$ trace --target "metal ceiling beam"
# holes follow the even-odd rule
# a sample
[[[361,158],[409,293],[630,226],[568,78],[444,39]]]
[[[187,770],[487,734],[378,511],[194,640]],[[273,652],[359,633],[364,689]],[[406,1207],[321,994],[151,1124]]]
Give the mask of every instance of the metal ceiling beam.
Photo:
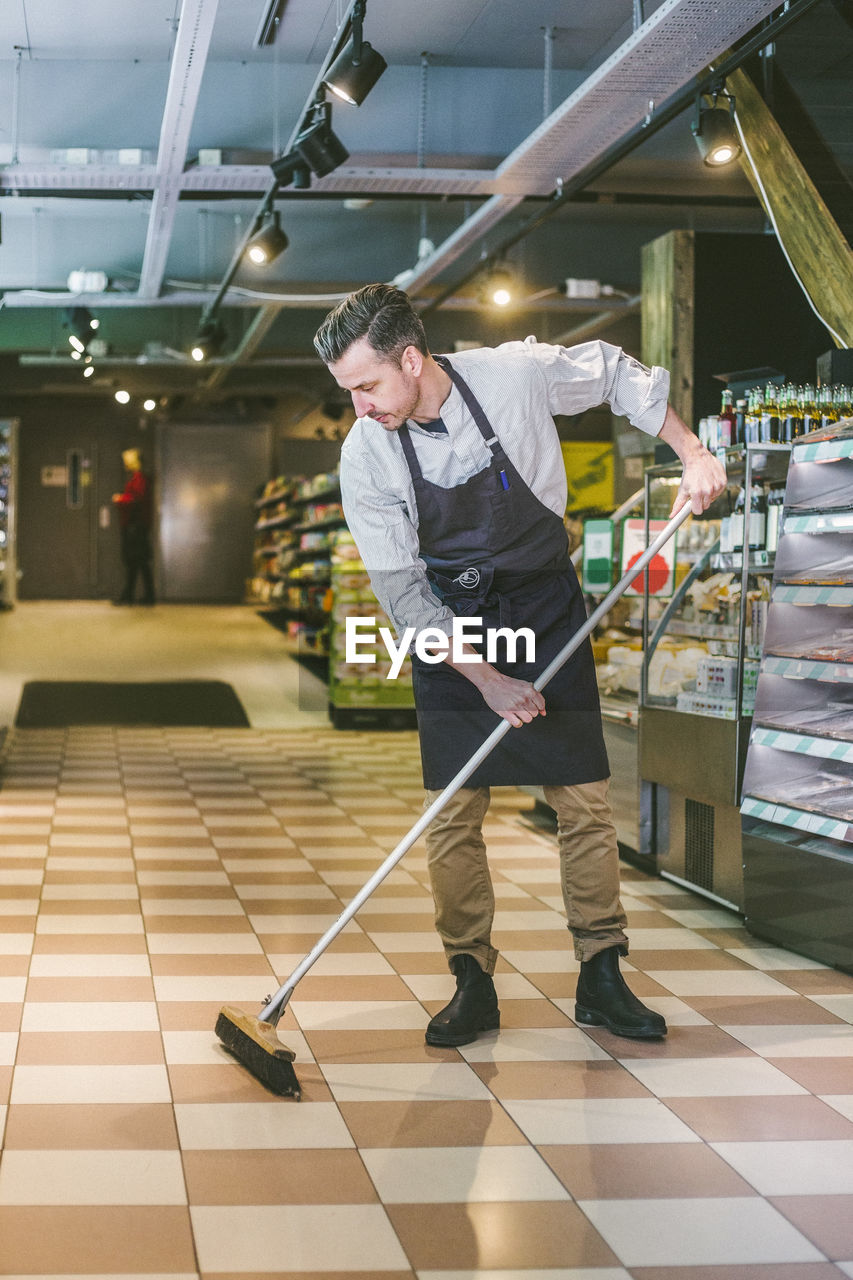
[[[411,293],[435,278],[512,209],[523,196],[559,191],[564,182],[586,169],[690,81],[703,72],[720,53],[738,41],[778,7],[778,0],[682,0],[664,0],[657,10],[522,143],[495,170],[499,190],[505,195],[493,197],[423,262],[416,265],[405,287]],[[482,215],[488,207],[495,216],[487,221]]]
[[[216,389],[224,380],[233,367],[249,363],[277,318],[283,304],[268,304],[261,307],[243,338],[230,356],[224,359],[203,384],[202,390],[208,392]]]
[[[159,143],[153,203],[149,220],[138,294],[143,298],[156,298],[161,289],[179,201],[190,131],[200,90],[219,0],[183,0],[170,73]]]

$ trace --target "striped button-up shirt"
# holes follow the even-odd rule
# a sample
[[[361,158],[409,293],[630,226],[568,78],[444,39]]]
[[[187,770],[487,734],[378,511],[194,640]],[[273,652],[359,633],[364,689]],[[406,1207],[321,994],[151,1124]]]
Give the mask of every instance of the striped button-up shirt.
[[[482,407],[507,456],[535,496],[562,519],[567,501],[567,480],[554,415],[575,415],[605,403],[641,430],[657,436],[665,419],[670,375],[662,367],[647,368],[614,345],[595,341],[568,348],[528,340],[461,352],[449,358]],[[344,513],[380,603],[398,629],[436,627],[450,635],[453,615],[432,592],[419,551],[417,506],[412,481],[398,435],[370,418],[359,418],[348,433],[341,451],[341,487]],[[454,383],[440,413],[446,432],[429,431],[410,419],[408,427],[425,479],[447,489],[462,483],[488,466],[492,455]]]

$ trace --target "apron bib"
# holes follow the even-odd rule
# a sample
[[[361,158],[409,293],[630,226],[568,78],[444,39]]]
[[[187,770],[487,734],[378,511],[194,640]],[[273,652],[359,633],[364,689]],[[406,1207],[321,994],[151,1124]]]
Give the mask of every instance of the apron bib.
[[[398,431],[416,495],[420,549],[434,594],[457,615],[481,617],[484,635],[489,628],[531,629],[535,636],[535,662],[526,662],[523,643],[514,661],[502,644],[493,665],[504,674],[532,682],[586,620],[586,610],[575,572],[568,556],[568,539],[561,519],[535,496],[510,462],[472,391],[445,357],[435,358],[452,379],[491,452],[490,464],[466,481],[448,490],[425,479],[407,426]],[[587,640],[544,690],[547,715],[510,731],[466,783],[469,788],[496,785],[570,785],[601,780],[609,775],[592,650]],[[500,721],[473,684],[446,663],[426,664],[413,655],[413,678],[425,788],[436,790],[445,787]]]

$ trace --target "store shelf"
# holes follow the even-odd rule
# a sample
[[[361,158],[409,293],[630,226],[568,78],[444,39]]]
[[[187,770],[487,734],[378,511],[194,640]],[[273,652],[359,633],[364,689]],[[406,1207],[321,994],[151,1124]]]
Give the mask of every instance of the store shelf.
[[[747,795],[740,806],[742,815],[847,843],[853,843],[853,825],[843,820],[816,813],[798,809],[779,803]]]
[[[826,661],[775,656],[771,654],[766,656],[762,668],[763,672],[767,674],[779,675],[791,680],[814,680],[825,683],[853,684],[853,664],[849,664]]]
[[[254,527],[256,533],[276,528],[284,527],[293,523],[296,518],[296,513],[291,512],[263,521],[257,521]]]
[[[792,459],[794,463],[838,461],[853,458],[853,438],[840,436],[836,438],[817,442],[798,444],[794,446]]]
[[[764,727],[756,727],[753,731],[751,742],[757,746],[764,746],[791,753],[817,758],[853,763],[853,742]]]
[[[853,585],[846,586],[834,585],[794,585],[782,583],[775,587],[773,594],[774,602],[807,606],[826,605],[833,607],[848,607],[853,605]]]
[[[853,511],[820,513],[816,514],[787,516],[784,521],[784,534],[798,533],[817,534],[831,532],[839,532],[846,533],[853,532]]]

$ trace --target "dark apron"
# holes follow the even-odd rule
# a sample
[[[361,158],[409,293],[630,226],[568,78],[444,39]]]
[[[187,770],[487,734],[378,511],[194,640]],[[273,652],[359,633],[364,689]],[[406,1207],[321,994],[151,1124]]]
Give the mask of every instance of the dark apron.
[[[501,645],[494,666],[504,674],[532,682],[586,620],[584,601],[568,552],[568,540],[562,520],[532,493],[506,455],[473,393],[445,356],[436,359],[452,379],[489,448],[490,465],[455,487],[444,488],[424,478],[407,426],[398,431],[415,492],[420,550],[434,594],[458,616],[481,617],[483,629],[529,627],[535,634],[535,662],[524,661],[523,643],[513,663]],[[509,732],[467,782],[468,787],[499,785],[570,785],[601,780],[609,775],[592,650],[587,640],[544,690],[547,714]],[[444,788],[500,722],[471,681],[444,662],[429,665],[413,655],[413,677],[425,788]]]

